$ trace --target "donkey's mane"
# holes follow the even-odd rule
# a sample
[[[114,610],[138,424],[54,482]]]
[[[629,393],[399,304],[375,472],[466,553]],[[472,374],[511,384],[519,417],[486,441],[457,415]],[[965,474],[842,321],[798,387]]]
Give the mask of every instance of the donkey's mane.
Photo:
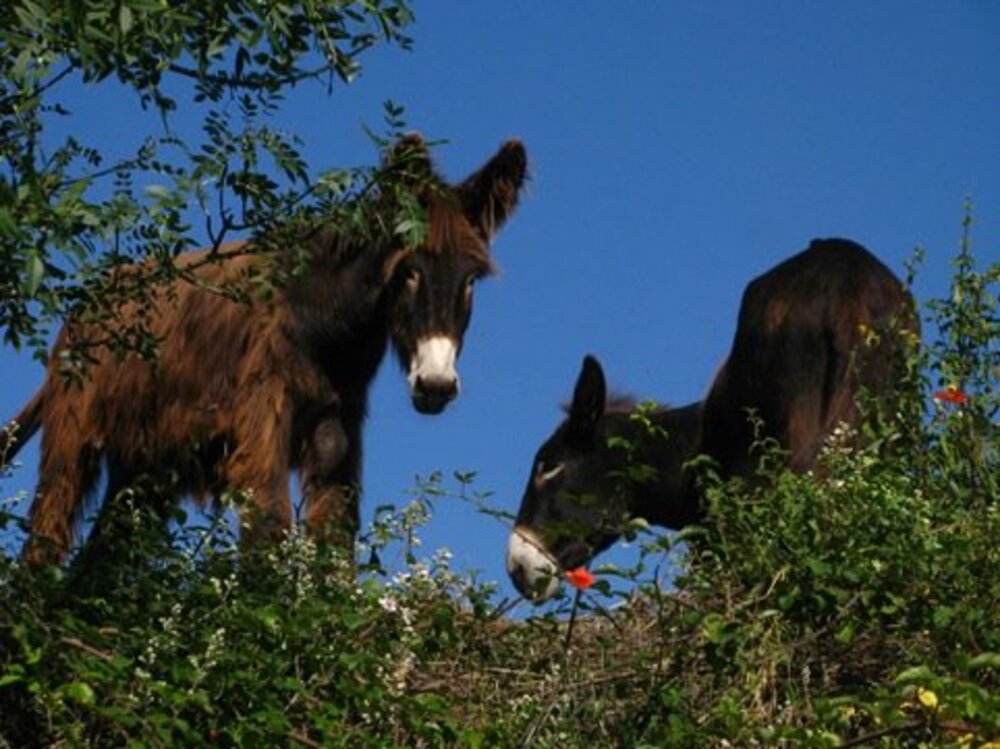
[[[641,401],[631,394],[627,393],[619,393],[615,392],[608,395],[606,401],[605,412],[611,414],[628,414],[635,410]],[[571,407],[571,401],[564,401],[561,405],[562,411],[568,415]],[[661,404],[660,408],[666,410],[666,407]]]
[[[616,392],[609,395],[606,402],[606,413],[630,413],[635,410],[640,401],[635,396],[630,393],[620,393]]]

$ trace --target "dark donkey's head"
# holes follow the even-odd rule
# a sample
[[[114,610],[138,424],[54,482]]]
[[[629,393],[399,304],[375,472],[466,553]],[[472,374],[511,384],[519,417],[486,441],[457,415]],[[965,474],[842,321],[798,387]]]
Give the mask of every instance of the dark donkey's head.
[[[393,345],[407,376],[415,409],[423,413],[439,413],[459,392],[459,379],[455,365],[472,312],[474,284],[493,271],[489,243],[513,212],[526,176],[526,152],[520,141],[507,141],[483,167],[458,184],[447,184],[433,173],[425,145],[418,135],[404,137],[391,156],[403,171],[403,181],[417,186],[412,192],[426,213],[427,225],[422,246],[403,248],[393,255],[386,270],[389,285],[390,332]]]
[[[537,451],[508,547],[506,568],[519,592],[538,603],[556,593],[562,572],[583,565],[620,538],[633,517],[676,528],[694,520],[698,503],[686,501],[684,462],[689,456],[698,430],[700,403],[678,409],[661,409],[639,418],[630,400],[608,401],[603,369],[593,356],[585,357],[566,419]]]

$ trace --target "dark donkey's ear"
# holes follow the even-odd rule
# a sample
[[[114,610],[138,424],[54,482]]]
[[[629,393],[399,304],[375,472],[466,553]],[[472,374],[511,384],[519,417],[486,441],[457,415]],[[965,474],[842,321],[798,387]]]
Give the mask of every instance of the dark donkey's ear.
[[[488,243],[513,213],[526,178],[527,168],[527,155],[521,141],[511,140],[503,144],[496,154],[482,167],[457,186],[464,212],[470,222]]]
[[[595,357],[588,355],[584,359],[579,377],[576,384],[567,424],[567,437],[574,446],[581,449],[588,449],[594,446],[598,421],[604,414],[606,406],[606,384],[602,367]]]

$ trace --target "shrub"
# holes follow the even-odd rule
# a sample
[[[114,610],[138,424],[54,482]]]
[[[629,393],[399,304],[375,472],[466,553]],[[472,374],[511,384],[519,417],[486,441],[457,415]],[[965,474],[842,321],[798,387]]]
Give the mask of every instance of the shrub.
[[[82,746],[567,747],[902,747],[1000,747],[1000,442],[998,438],[1000,327],[996,295],[1000,264],[978,272],[965,239],[949,297],[928,305],[930,345],[912,350],[910,388],[888,414],[872,411],[857,435],[841,429],[830,438],[815,472],[801,476],[783,472],[773,445],[760,445],[763,482],[720,482],[705,468],[711,507],[707,525],[670,536],[633,524],[640,554],[632,568],[596,567],[598,582],[560,598],[546,613],[525,619],[509,619],[510,603],[495,601],[495,586],[453,569],[446,551],[420,556],[419,529],[439,499],[453,495],[494,514],[463,473],[451,489],[439,474],[420,484],[404,508],[380,507],[355,559],[293,533],[276,549],[237,555],[230,515],[173,524],[167,534],[132,509],[115,521],[123,524],[101,567],[29,569],[0,556],[0,747]],[[0,508],[0,527],[12,534],[19,520]]]

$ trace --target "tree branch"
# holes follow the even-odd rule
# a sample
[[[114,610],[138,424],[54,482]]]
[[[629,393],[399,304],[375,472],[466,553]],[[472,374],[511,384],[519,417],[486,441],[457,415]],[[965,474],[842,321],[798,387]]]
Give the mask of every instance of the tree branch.
[[[324,66],[311,70],[298,71],[283,77],[274,77],[257,74],[234,76],[219,73],[207,74],[201,72],[196,69],[174,63],[168,66],[168,70],[173,73],[201,81],[205,81],[224,86],[254,90],[282,88],[287,85],[293,85],[306,79],[317,78],[330,69],[329,65]]]
[[[0,99],[0,114],[13,114],[13,107],[20,103],[29,101],[39,97],[48,90],[56,85],[63,79],[71,73],[75,68],[74,64],[69,64],[65,69],[55,75],[49,80],[36,88],[32,92],[21,94],[13,94]]]

